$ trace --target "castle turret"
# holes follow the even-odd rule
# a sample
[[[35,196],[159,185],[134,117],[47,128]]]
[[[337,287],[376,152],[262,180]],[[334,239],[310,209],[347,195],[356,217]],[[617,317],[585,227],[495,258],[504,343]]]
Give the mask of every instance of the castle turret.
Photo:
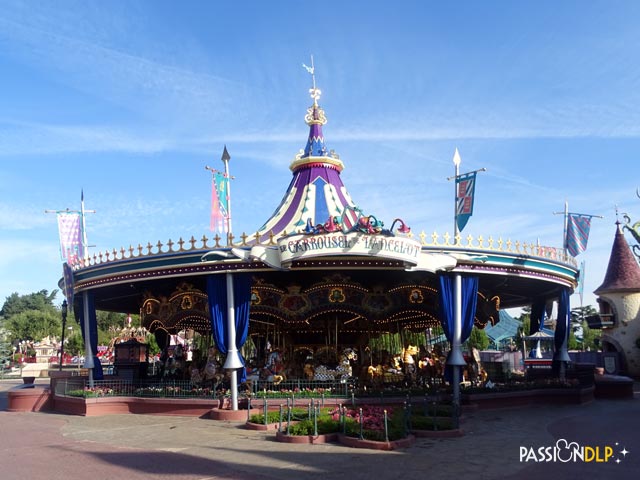
[[[618,224],[604,281],[594,292],[598,297],[603,328],[602,343],[603,351],[618,352],[620,356],[620,367],[623,372],[635,377],[640,377],[640,349],[637,344],[640,334],[640,267],[633,255],[625,238],[619,223]]]

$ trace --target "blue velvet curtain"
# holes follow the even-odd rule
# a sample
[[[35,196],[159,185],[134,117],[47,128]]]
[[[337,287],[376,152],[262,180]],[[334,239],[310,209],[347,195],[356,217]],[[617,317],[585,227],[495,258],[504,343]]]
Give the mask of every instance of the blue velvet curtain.
[[[222,355],[226,355],[228,350],[227,340],[226,311],[227,307],[226,288],[226,280],[225,275],[210,275],[207,279],[207,290],[209,309],[213,338],[216,346]]]
[[[554,362],[558,361],[559,356],[564,343],[565,343],[565,339],[568,339],[568,331],[570,323],[570,296],[568,288],[563,288],[561,291],[559,300],[557,322],[554,337],[554,343],[555,349],[554,358]]]
[[[477,304],[478,281],[478,277],[472,276],[461,276],[461,344],[468,339],[473,327]],[[440,275],[440,288],[439,293],[440,315],[441,322],[446,338],[452,344],[455,330],[454,319],[454,307],[455,303],[454,294],[454,276],[450,275]],[[451,383],[453,380],[452,367],[448,364],[445,368],[445,378]]]
[[[218,349],[225,356],[229,350],[227,324],[227,306],[226,275],[208,275],[207,282],[207,290],[210,316],[214,340]],[[245,343],[248,333],[251,292],[251,274],[233,274],[234,304],[236,335],[236,347],[239,351]],[[246,379],[246,368],[240,368],[238,381],[242,384]],[[243,356],[239,356],[244,367],[245,362]]]
[[[544,298],[535,300],[531,307],[530,324],[530,328],[529,335],[535,334],[539,331],[542,331],[544,325],[545,303],[546,303]]]
[[[468,339],[473,327],[477,304],[478,281],[478,277],[472,276],[461,276],[461,283],[462,290],[461,297],[462,308],[461,317],[461,344]],[[440,275],[440,284],[439,297],[441,322],[446,338],[451,342],[453,341],[454,331],[454,277],[449,275]]]
[[[439,277],[440,283],[439,297],[440,311],[440,321],[446,337],[449,342],[453,342],[454,326],[454,281],[453,277],[442,275]]]
[[[86,296],[88,301],[89,323],[89,338],[93,359],[94,366],[93,369],[93,380],[102,380],[104,377],[101,362],[97,356],[98,332],[96,315],[94,294],[92,292],[88,292]],[[85,294],[76,296],[78,300],[74,307],[75,317],[79,319],[83,340],[86,341],[84,325],[84,302]]]
[[[462,276],[462,320],[461,343],[465,341],[469,338],[473,327],[477,304],[478,283],[479,283],[478,277],[466,277]]]

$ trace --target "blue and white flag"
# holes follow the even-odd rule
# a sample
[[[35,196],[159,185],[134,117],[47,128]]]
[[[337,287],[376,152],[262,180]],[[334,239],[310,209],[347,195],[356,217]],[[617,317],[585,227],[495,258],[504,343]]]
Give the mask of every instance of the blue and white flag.
[[[591,215],[585,215],[581,214],[569,213],[567,217],[567,227],[565,243],[565,247],[570,255],[575,256],[586,250],[590,231]]]

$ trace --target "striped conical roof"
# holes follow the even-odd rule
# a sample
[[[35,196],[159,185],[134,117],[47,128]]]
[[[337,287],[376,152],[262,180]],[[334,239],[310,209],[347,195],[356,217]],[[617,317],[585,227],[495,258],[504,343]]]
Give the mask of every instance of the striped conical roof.
[[[338,155],[333,150],[328,151],[326,146],[322,128],[327,122],[324,111],[317,103],[321,91],[314,88],[310,91],[315,102],[308,108],[305,120],[309,128],[309,134],[305,148],[295,158],[289,167],[293,173],[293,178],[280,204],[272,215],[258,231],[260,242],[268,241],[271,234],[276,239],[286,234],[291,234],[301,232],[309,222],[313,225],[322,224],[335,217],[340,218],[346,207],[356,208],[341,179],[340,174],[344,166]]]
[[[616,232],[607,269],[603,283],[593,292],[597,295],[618,292],[640,292],[640,268],[629,247],[619,222],[617,222]]]

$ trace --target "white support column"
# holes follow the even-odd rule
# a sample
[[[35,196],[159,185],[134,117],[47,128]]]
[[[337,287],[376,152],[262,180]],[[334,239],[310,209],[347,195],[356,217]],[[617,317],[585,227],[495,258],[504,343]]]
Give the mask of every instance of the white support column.
[[[91,349],[90,332],[89,309],[88,293],[86,290],[83,294],[83,322],[85,346],[85,357],[84,368],[88,369],[89,385],[92,389],[94,385],[93,372],[94,364],[93,357],[93,353]]]
[[[230,384],[231,394],[232,410],[238,410],[238,396],[237,369],[242,366],[238,354],[236,343],[235,314],[233,283],[233,277],[231,273],[226,273],[227,301],[227,312],[228,348],[227,357],[223,368],[231,370],[231,386]]]
[[[462,308],[462,283],[460,274],[455,274],[454,279],[454,329],[451,350],[447,363],[453,367],[453,378],[452,382],[454,415],[454,421],[457,427],[457,417],[459,413],[460,403],[460,367],[466,365],[464,358],[461,351]]]

